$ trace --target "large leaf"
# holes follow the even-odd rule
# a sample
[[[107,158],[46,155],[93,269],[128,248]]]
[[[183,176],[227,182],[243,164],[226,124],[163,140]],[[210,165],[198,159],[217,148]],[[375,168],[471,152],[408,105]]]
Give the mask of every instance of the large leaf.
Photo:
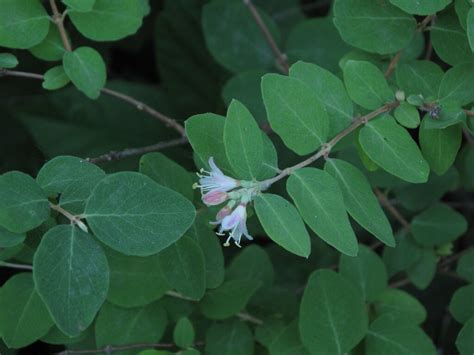
[[[1,310],[0,315],[0,333],[5,343],[11,348],[22,348],[34,342],[46,334],[53,325],[53,321],[50,316],[47,309],[35,289],[31,275],[28,273],[21,273],[10,278],[3,286],[1,290],[0,305]]]
[[[39,0],[3,0],[1,3],[2,10],[0,13],[0,46],[4,47],[13,48],[24,49],[32,47],[38,44],[47,36],[50,25],[50,20],[48,14]]]
[[[404,128],[398,125],[392,117],[385,115],[385,116],[369,122],[360,130],[359,141],[365,153],[378,165],[391,174],[411,183],[422,183],[427,181],[429,173],[429,165],[423,157],[418,147],[409,134]]]
[[[329,129],[329,120],[325,109],[318,97],[311,88],[298,79],[275,74],[267,74],[262,79],[262,93],[267,112],[269,122],[272,128],[284,141],[285,145],[300,155],[304,155],[314,151],[326,142]]]
[[[255,120],[252,115],[244,105],[237,100],[233,100],[229,106],[224,128],[224,141],[225,151],[229,162],[239,178],[250,180],[258,178],[262,169],[262,163],[264,155],[263,148],[262,134]]]
[[[345,206],[350,215],[362,226],[387,245],[394,246],[395,242],[391,226],[372,190],[371,186],[362,172],[354,166],[342,160],[334,159],[327,159],[325,166],[325,170],[337,180],[342,191],[344,199]]]
[[[138,173],[130,172],[122,172],[107,176],[96,185],[86,205],[85,216],[91,229],[100,240],[112,248],[127,255],[147,256],[157,253],[178,240],[193,223],[195,212],[194,208],[190,202],[180,194],[159,185],[149,178]]]
[[[49,230],[42,239],[34,258],[34,274],[35,284],[38,292],[48,308],[59,329],[64,333],[72,337],[77,336],[91,324],[106,298],[109,285],[109,270],[106,257],[101,247],[91,236],[72,225],[59,225]]]
[[[50,212],[49,207],[49,203],[45,194],[38,184],[29,176],[21,172],[13,171],[4,174],[0,176],[0,225],[12,232],[17,233],[23,233],[35,228],[42,224],[49,216]]]
[[[414,18],[389,3],[388,0],[354,0],[350,1],[342,0],[337,0],[334,5],[334,22],[344,40],[349,44],[367,51],[382,54],[394,53],[399,50],[407,46],[415,33],[416,22]]]
[[[366,334],[368,322],[368,318],[364,302],[360,293],[352,284],[343,277],[330,270],[319,270],[311,274],[304,292],[300,307],[299,324],[301,339],[306,348],[313,354],[328,354],[341,355],[346,353],[354,347]]]
[[[303,222],[295,207],[283,198],[277,195],[269,194],[261,194],[255,201],[255,208],[258,217],[265,231],[272,240],[294,254],[305,257],[309,256],[311,249],[310,239]]]
[[[291,175],[287,182],[287,190],[294,201],[301,215],[305,221],[318,236],[332,246],[343,253],[348,255],[355,256],[358,250],[357,240],[351,226],[344,206],[343,195],[335,179],[325,171],[313,168],[304,168],[297,171]]]

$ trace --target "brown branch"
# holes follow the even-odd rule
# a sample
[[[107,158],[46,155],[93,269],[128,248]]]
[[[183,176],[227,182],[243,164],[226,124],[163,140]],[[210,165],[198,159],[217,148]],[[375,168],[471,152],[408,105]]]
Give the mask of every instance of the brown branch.
[[[50,0],[50,6],[52,10],[53,14],[53,20],[57,27],[59,31],[61,39],[63,43],[64,49],[69,52],[72,51],[72,47],[70,42],[66,31],[64,25],[64,20],[65,16],[59,12],[57,5],[55,0]]]
[[[188,143],[187,137],[181,137],[181,138],[160,142],[159,143],[143,147],[126,149],[121,151],[112,151],[106,154],[93,158],[87,158],[86,161],[94,164],[119,160],[129,157],[157,151],[167,148],[182,145]]]
[[[248,8],[250,12],[261,31],[269,45],[275,57],[279,67],[284,74],[288,75],[289,71],[289,65],[287,57],[279,48],[277,44],[270,31],[264,22],[258,11],[252,1],[253,0],[243,0],[244,3]]]
[[[185,136],[185,130],[183,126],[173,119],[154,109],[148,105],[132,97],[114,90],[106,88],[102,88],[101,91],[103,93],[117,98],[133,106],[138,110],[143,111],[153,117],[170,127],[177,131],[181,136]],[[40,74],[25,72],[9,70],[5,69],[0,69],[0,76],[6,76],[27,78],[40,80],[44,80],[44,76]]]
[[[464,136],[466,139],[468,143],[468,144],[472,145],[474,144],[474,140],[472,136],[471,135],[471,134],[467,129],[463,127],[462,131]]]
[[[388,197],[377,188],[375,188],[374,191],[383,207],[407,230],[411,229],[410,228],[410,224],[401,214],[389,201],[387,198]]]
[[[401,57],[403,50],[399,50],[396,54],[392,59],[389,64],[386,71],[385,70],[384,76],[386,79],[389,78],[395,69]]]
[[[366,115],[355,119],[351,125],[339,133],[327,143],[323,145],[321,149],[317,153],[305,160],[291,167],[289,167],[283,170],[276,176],[261,182],[263,190],[267,188],[274,183],[292,174],[296,170],[307,166],[322,157],[327,157],[332,149],[339,141],[364,124],[383,113],[386,113],[399,106],[399,102],[392,102],[394,103],[389,103]]]

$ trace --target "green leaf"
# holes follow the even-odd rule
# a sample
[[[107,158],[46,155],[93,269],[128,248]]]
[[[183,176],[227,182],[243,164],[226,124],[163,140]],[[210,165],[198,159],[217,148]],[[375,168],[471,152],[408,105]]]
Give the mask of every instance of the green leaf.
[[[397,246],[394,248],[384,247],[383,260],[385,262],[389,276],[392,276],[401,271],[407,270],[412,266],[419,260],[421,256],[422,248],[417,245],[414,241],[412,236],[408,234],[404,230],[396,236]]]
[[[332,20],[331,17],[309,19],[302,21],[292,29],[288,36],[285,53],[287,54],[291,62],[299,60],[314,63],[332,72],[338,72],[338,62],[351,48],[343,41]],[[314,45],[314,37],[318,37],[318,46]],[[324,32],[324,36],[319,35]]]
[[[343,70],[344,74],[344,81],[348,92],[353,101],[364,108],[371,110],[379,108],[385,104],[394,100],[394,95],[387,83],[382,72],[374,65],[368,62],[356,61],[351,60],[346,63]]]
[[[259,283],[265,287],[272,285],[274,278],[274,272],[272,263],[265,249],[257,245],[253,244],[247,247],[234,257],[232,261],[226,270],[226,280],[243,280],[252,281],[255,283]]]
[[[148,5],[144,6],[143,1],[129,0],[116,0],[112,1],[106,0],[96,0],[91,11],[83,12],[85,6],[84,1],[75,0],[75,9],[71,9],[68,13],[69,18],[80,33],[89,39],[96,41],[115,41],[136,33],[142,24],[143,17],[147,15],[149,11]],[[77,3],[80,3],[81,9],[77,9]],[[86,4],[88,8],[91,4]]]
[[[10,48],[25,49],[30,48],[38,44],[47,36],[50,25],[50,19],[40,0],[2,0],[2,10],[0,14],[0,46]]]
[[[65,52],[63,59],[63,64],[65,72],[76,87],[91,99],[96,99],[100,96],[100,92],[106,83],[106,66],[100,54],[95,50],[89,47],[81,47],[71,52]]]
[[[48,70],[44,75],[44,80],[42,84],[42,87],[47,90],[56,90],[61,88],[68,84],[70,80],[64,70],[63,66],[57,66]]]
[[[89,327],[86,331],[82,332],[79,336],[71,338],[62,332],[54,325],[47,334],[41,338],[41,341],[49,344],[58,345],[67,345],[77,343],[82,341],[91,336],[93,327]]]
[[[395,242],[391,226],[371,188],[367,179],[361,171],[351,164],[339,159],[328,159],[325,165],[325,169],[338,183],[343,195],[345,207],[350,215],[362,226],[387,245],[390,246],[395,246]]]
[[[444,74],[443,70],[436,63],[428,61],[412,61],[407,63],[400,63],[397,67],[395,71],[397,83],[399,88],[404,91],[407,97],[411,95],[423,95],[425,98],[437,96],[440,84]]]
[[[57,61],[62,60],[65,51],[64,46],[58,29],[56,25],[50,26],[48,34],[39,44],[33,47],[29,48],[30,53],[36,57],[42,60],[49,61]]]
[[[388,278],[385,266],[379,256],[371,249],[364,245],[360,245],[357,257],[351,257],[344,255],[340,255],[339,268],[339,273],[355,284],[360,290],[363,297],[368,303],[378,298],[383,291],[388,287]]]
[[[179,319],[173,331],[173,337],[174,343],[178,346],[182,348],[188,348],[192,346],[194,341],[195,336],[195,332],[192,324],[188,318],[184,317]]]
[[[275,57],[262,32],[248,8],[243,2],[229,1],[214,1],[204,6],[202,16],[202,25],[207,46],[216,61],[224,67],[229,70],[236,73],[248,70],[259,69],[267,69],[275,67]],[[262,11],[258,10],[265,24],[268,28],[273,38],[279,43],[279,33],[276,25],[270,17]]]
[[[192,116],[185,123],[186,134],[194,151],[196,152],[203,162],[207,163],[209,158],[213,157],[217,166],[228,174],[232,174],[232,170],[229,163],[225,152],[224,143],[224,134],[225,118],[222,116],[210,113],[205,113]]]
[[[324,269],[313,272],[310,276],[301,301],[299,317],[299,328],[302,342],[312,354],[336,354],[341,355],[346,353],[354,347],[365,335],[367,330],[368,318],[364,302],[360,293],[350,282],[333,271]]]
[[[269,347],[269,353],[272,355],[289,355],[291,354],[306,355],[310,353],[303,346],[299,332],[298,325],[298,320],[295,320],[283,329],[281,331],[275,338]]]
[[[294,206],[283,198],[277,195],[269,194],[262,194],[255,199],[255,209],[258,217],[265,231],[272,240],[287,250],[299,256],[308,257],[311,251],[311,244],[309,235],[299,214]]]
[[[198,214],[194,223],[187,233],[195,239],[195,240],[200,246],[204,254],[206,278],[206,288],[216,288],[223,282],[225,273],[224,266],[224,257],[221,245],[218,239],[215,235],[209,228],[209,223],[206,216],[200,215]],[[244,249],[248,251],[248,248]]]
[[[418,215],[412,220],[411,227],[412,234],[417,242],[422,245],[429,246],[439,246],[454,241],[466,232],[468,225],[464,216],[445,204],[438,203]]]
[[[329,71],[313,64],[298,61],[290,67],[290,76],[302,81],[312,89],[317,96],[319,101],[325,106],[329,121],[329,129],[328,136],[331,137],[335,135],[351,124],[353,117],[353,105],[351,100],[347,93],[341,80]]]
[[[437,15],[437,19],[431,28],[430,33],[433,47],[437,55],[445,62],[451,65],[456,65],[467,62],[473,62],[474,56],[468,42],[466,33],[461,26],[456,15],[452,9],[447,11],[444,11]]]
[[[471,8],[468,13],[467,18],[467,35],[470,47],[473,52],[474,52],[474,9],[472,8]]]
[[[474,250],[471,250],[462,255],[457,264],[456,271],[457,274],[464,279],[472,283],[474,283]]]
[[[474,303],[472,302],[474,295],[474,284],[469,284],[471,285],[464,286],[458,289],[454,294],[449,305],[449,310],[453,317],[459,322],[463,324],[467,322],[470,318],[474,316]]]
[[[36,182],[30,176],[20,172],[14,171],[0,175],[0,225],[11,232],[18,233],[24,233],[37,227],[47,220],[50,214],[49,203],[44,192]]]
[[[462,106],[474,101],[474,89],[471,84],[474,79],[474,64],[469,63],[466,63],[455,66],[446,72],[442,80],[439,92],[439,97],[442,102],[451,101],[455,101]]]
[[[18,64],[18,59],[13,54],[9,53],[0,53],[0,68],[4,68],[8,69],[15,68]]]
[[[96,0],[62,0],[62,2],[66,5],[72,10],[76,10],[82,12],[86,12],[91,11],[93,7]]]
[[[109,269],[105,255],[101,247],[91,236],[72,225],[58,225],[47,232],[42,239],[34,258],[33,269],[33,274],[37,291],[47,306],[59,329],[66,334],[72,337],[77,336],[91,324],[106,298],[109,286]]]
[[[392,5],[386,0],[381,1],[377,0],[359,0],[353,1],[337,0],[334,5],[334,22],[344,40],[351,45],[369,52],[373,52],[381,54],[387,54],[394,53],[408,45],[414,35],[416,26],[416,22],[414,18]]]
[[[159,252],[178,240],[192,224],[195,216],[195,210],[192,204],[179,194],[157,184],[149,178],[138,173],[130,172],[122,172],[107,176],[97,184],[87,202],[85,210],[85,216],[90,227],[94,233],[100,240],[113,249],[127,255],[148,256]]]
[[[224,282],[222,285],[215,289],[208,290],[199,304],[200,310],[205,317],[218,320],[225,319],[240,312],[246,305],[261,283],[258,283],[253,280],[241,280],[237,279]]]
[[[180,293],[186,296],[197,300],[202,298],[206,289],[205,274],[205,264],[204,255],[198,243],[191,237],[185,236],[159,253],[159,261],[164,274],[170,286],[175,289]]]
[[[232,320],[228,320],[222,323],[215,323],[210,326],[206,332],[205,349],[205,353],[209,355],[249,355],[254,354],[254,342],[253,335],[247,324],[236,319]]]
[[[373,303],[376,314],[379,316],[386,314],[390,314],[390,316],[398,321],[407,321],[413,324],[421,324],[426,320],[427,313],[424,307],[417,298],[404,291],[397,289],[389,288],[378,297]]]
[[[474,353],[474,317],[469,319],[463,327],[459,333],[456,340],[456,347],[459,351],[461,355],[469,355]]]
[[[407,271],[408,277],[415,286],[420,289],[425,289],[429,286],[433,279],[436,273],[436,269],[438,258],[436,254],[433,249],[423,249],[421,252],[421,256],[414,265],[411,266]]]
[[[109,345],[124,345],[140,343],[157,343],[162,337],[167,325],[167,317],[166,312],[161,304],[155,302],[145,307],[139,308],[121,308],[106,302],[100,311],[95,324],[95,337],[97,348],[102,348]],[[121,352],[121,354],[136,354],[136,350],[130,350],[126,352]]]
[[[302,168],[293,173],[287,181],[287,191],[294,201],[300,213],[304,220],[317,235],[326,242],[341,252],[348,255],[353,256],[357,255],[358,247],[357,240],[350,224],[346,213],[343,199],[343,195],[336,180],[326,172],[315,168]]]
[[[107,300],[115,305],[123,307],[135,307],[144,306],[162,297],[170,287],[160,266],[158,254],[147,257],[143,257],[127,256],[116,252],[111,249],[106,249],[106,255],[110,270],[110,280],[109,291],[107,295]]]
[[[428,180],[429,170],[429,166],[423,157],[418,147],[409,134],[404,128],[398,125],[392,117],[386,115],[375,120],[370,121],[360,130],[359,141],[365,153],[378,165],[391,174],[411,183],[423,183]]]
[[[432,171],[439,175],[444,175],[453,164],[456,158],[457,154],[462,142],[462,129],[460,125],[455,125],[442,129],[426,129],[426,122],[431,119],[427,115],[423,121],[419,133],[419,140],[422,154],[428,162]]]
[[[416,107],[406,102],[400,102],[400,105],[395,109],[394,114],[395,118],[399,124],[407,128],[417,128],[420,123],[420,116],[418,111]]]
[[[180,165],[160,153],[149,153],[142,156],[140,160],[140,167],[139,171],[143,174],[148,176],[161,185],[169,188],[180,193],[192,202],[194,195],[192,187],[193,182],[190,174]]]
[[[367,355],[390,354],[397,355],[417,354],[418,355],[437,355],[436,349],[430,338],[425,334],[421,328],[408,322],[400,322],[400,320],[391,316],[389,313],[376,319],[370,326],[367,337],[365,341],[365,350]]]
[[[424,2],[420,2],[409,0],[390,0],[391,3],[396,6],[408,13],[418,15],[431,15],[437,12],[442,10],[451,3],[452,0],[432,0]]]
[[[31,275],[30,273],[21,273],[13,276],[1,287],[0,307],[2,310],[0,313],[0,333],[6,345],[10,348],[21,348],[33,343],[47,333],[54,323],[49,314],[47,309],[36,292]]]
[[[24,241],[26,237],[26,233],[14,233],[9,231],[2,227],[0,227],[0,248],[8,248],[16,246],[24,242]]]
[[[326,142],[329,130],[329,119],[325,109],[318,97],[311,88],[298,79],[276,74],[267,74],[262,79],[262,93],[267,112],[269,122],[272,128],[282,139],[286,146],[295,152],[300,155],[305,155],[314,151]]]
[[[426,120],[425,118],[424,129],[443,129],[455,125],[459,123],[466,123],[466,114],[461,106],[458,102],[449,99],[443,102],[436,106],[440,112],[437,116],[432,117],[429,113],[425,114]]]
[[[467,30],[467,19],[468,13],[472,6],[469,0],[455,0],[454,5],[457,16],[461,25],[464,30]]]
[[[224,143],[226,155],[231,166],[239,178],[250,180],[256,180],[259,176],[262,169],[263,149],[262,134],[255,120],[252,115],[244,105],[237,100],[233,100],[229,106],[224,128]]]

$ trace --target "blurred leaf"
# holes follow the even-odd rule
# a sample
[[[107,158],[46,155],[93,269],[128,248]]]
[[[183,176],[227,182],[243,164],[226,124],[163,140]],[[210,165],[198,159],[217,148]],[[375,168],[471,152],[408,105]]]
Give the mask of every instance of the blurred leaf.
[[[173,331],[173,339],[176,345],[182,348],[188,348],[193,344],[195,336],[195,332],[192,324],[188,318],[182,317],[177,323]]]
[[[458,289],[453,295],[451,301],[449,305],[449,310],[452,316],[460,323],[465,324],[470,318],[474,316],[474,303],[472,302],[474,295],[474,284],[469,284]]]
[[[374,306],[377,317],[388,313],[394,319],[398,321],[408,321],[411,323],[419,324],[425,321],[427,313],[424,307],[417,298],[404,291],[397,289],[389,288],[376,299],[374,301]]]
[[[233,320],[228,320],[222,323],[215,323],[207,330],[205,343],[206,342],[205,350],[207,355],[250,355],[254,354],[254,345],[252,332],[244,322],[235,319]]]

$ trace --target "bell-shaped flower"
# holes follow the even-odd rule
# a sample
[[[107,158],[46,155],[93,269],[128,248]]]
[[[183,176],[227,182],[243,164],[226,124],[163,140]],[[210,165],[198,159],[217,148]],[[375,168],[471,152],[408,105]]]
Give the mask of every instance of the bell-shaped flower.
[[[217,190],[213,190],[206,193],[202,196],[202,202],[208,206],[213,206],[218,205],[224,202],[228,199],[228,194],[225,192]]]
[[[233,239],[235,244],[239,247],[241,247],[240,243],[243,234],[248,240],[253,240],[253,237],[249,235],[246,224],[247,213],[246,210],[246,205],[241,203],[234,210],[231,214],[223,218],[219,230],[218,234],[222,236],[224,231],[229,231],[229,236],[223,246],[229,246],[230,239]]]
[[[240,185],[239,181],[233,178],[226,176],[217,166],[214,161],[213,157],[209,157],[209,164],[211,168],[210,172],[201,169],[201,173],[205,173],[208,175],[198,174],[199,178],[199,184],[194,185],[200,188],[203,195],[207,192],[216,191],[226,192],[232,190]]]
[[[230,201],[228,204],[219,210],[216,216],[216,221],[214,222],[210,222],[210,224],[217,225],[221,224],[224,218],[229,215],[231,214],[233,205],[235,204],[235,201]]]

